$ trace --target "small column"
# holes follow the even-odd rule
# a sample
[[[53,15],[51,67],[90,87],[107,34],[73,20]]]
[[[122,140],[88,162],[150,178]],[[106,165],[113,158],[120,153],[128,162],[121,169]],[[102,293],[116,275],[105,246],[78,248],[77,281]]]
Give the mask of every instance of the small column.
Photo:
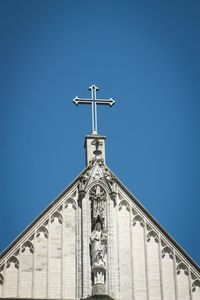
[[[93,160],[98,159],[103,159],[104,163],[105,161],[105,142],[106,138],[107,137],[93,134],[91,135],[87,135],[85,138],[85,142],[84,146],[86,153],[86,166],[88,166]]]

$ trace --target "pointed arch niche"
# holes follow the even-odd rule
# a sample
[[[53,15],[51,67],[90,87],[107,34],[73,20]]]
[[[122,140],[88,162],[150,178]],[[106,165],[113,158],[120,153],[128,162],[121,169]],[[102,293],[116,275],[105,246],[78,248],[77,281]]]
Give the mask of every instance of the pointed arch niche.
[[[94,182],[93,181],[92,187],[91,185],[89,191],[90,217],[91,221],[90,224],[90,228],[89,232],[90,232],[88,244],[90,245],[89,262],[90,266],[92,267],[93,262],[92,261],[93,253],[92,255],[91,239],[91,235],[94,231],[96,228],[96,224],[100,224],[101,231],[107,235],[108,231],[108,196],[103,184],[98,180]],[[110,278],[106,272],[104,278],[103,276],[103,281],[105,288],[105,290],[108,290],[109,283],[108,283]],[[107,239],[106,242],[105,250],[104,254],[107,268],[108,270],[108,264]],[[90,275],[91,279],[91,281],[90,279],[92,286],[94,283],[94,278],[95,276],[92,270],[91,272],[92,276]]]
[[[61,298],[61,272],[62,250],[62,228],[63,218],[61,213],[62,207],[59,208],[59,209],[52,213],[50,217],[49,228],[49,240],[48,251],[49,255],[48,268],[48,298],[57,299],[57,298]]]
[[[7,297],[17,297],[18,295],[18,285],[19,267],[19,261],[17,257],[16,256],[12,256],[7,260],[5,274],[6,272],[5,279],[5,283],[4,296]]]
[[[20,271],[19,290],[19,297],[26,298],[26,297],[30,298],[32,295],[32,285],[33,265],[33,259],[34,247],[31,241],[27,240],[22,246],[21,248],[20,259]]]
[[[182,262],[180,262],[177,267],[177,284],[178,300],[190,300],[189,289],[190,291],[189,284],[189,271],[187,266]]]
[[[132,281],[133,281],[132,273],[131,244],[131,213],[130,204],[125,200],[121,200],[118,206],[118,229],[119,251],[119,268],[120,276],[119,274],[120,282],[120,295],[121,299],[132,299],[133,297]]]
[[[200,298],[200,280],[196,279],[192,284],[192,296],[193,298],[191,299],[195,300],[199,300]]]
[[[132,254],[133,260],[134,282],[134,288],[135,298],[141,300],[143,299],[147,299],[147,290],[146,275],[147,277],[146,271],[146,267],[145,246],[145,227],[144,219],[138,214],[132,218],[132,229],[131,227],[132,235]]]
[[[160,300],[161,298],[161,287],[160,268],[160,264],[159,262],[160,258],[159,243],[159,239],[158,235],[155,231],[150,229],[150,230],[147,234],[147,240],[146,244],[147,250],[147,262],[148,276],[149,296],[149,300]],[[149,226],[147,224],[147,230]]]
[[[163,296],[164,300],[171,299],[169,300],[174,300],[176,299],[175,288],[174,268],[174,257],[173,252],[171,248],[165,245],[164,246],[161,253],[161,257],[162,273],[163,292]]]
[[[108,243],[107,258],[109,271],[107,275],[107,280],[109,283],[109,288],[108,293],[111,297],[115,299],[119,299],[119,276],[118,255],[118,236],[117,227],[118,221],[117,223],[118,211],[118,206],[114,204],[113,200],[109,198],[108,199],[107,203],[108,211],[107,226],[108,230]]]
[[[76,201],[72,198],[68,198],[65,203],[63,210],[63,223],[62,246],[63,251],[62,258],[62,265],[63,269],[62,274],[62,295],[64,299],[72,299],[76,298],[76,259],[77,255],[76,251],[77,247],[77,224],[76,226],[77,205]]]
[[[47,294],[47,273],[48,253],[48,239],[49,233],[46,227],[43,225],[37,229],[35,236],[35,246],[34,253],[35,257],[34,268],[34,278],[33,293],[33,297],[36,298],[45,298]]]
[[[96,182],[91,188],[90,186],[89,195],[90,204],[91,218],[91,231],[93,230],[97,222],[100,222],[102,227],[102,229],[106,230],[107,228],[107,194],[105,189],[101,183],[100,182]]]

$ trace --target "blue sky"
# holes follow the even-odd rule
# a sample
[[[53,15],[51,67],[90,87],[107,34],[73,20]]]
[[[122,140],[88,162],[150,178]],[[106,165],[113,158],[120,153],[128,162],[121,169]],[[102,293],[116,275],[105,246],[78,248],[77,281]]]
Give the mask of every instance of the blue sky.
[[[200,195],[200,141],[199,136],[200,120],[199,116],[200,108],[200,2],[179,0],[131,1],[94,0],[74,1],[11,1],[0,2],[0,22],[1,26],[0,41],[0,120],[1,124],[0,173],[0,207],[1,213],[0,252],[83,170],[85,164],[83,144],[85,135],[91,133],[91,109],[87,106],[75,106],[71,100],[76,96],[89,97],[88,87],[93,83],[100,87],[98,97],[113,97],[116,101],[115,107],[98,107],[98,122],[99,134],[107,135],[106,154],[107,164],[118,177],[196,262],[200,264],[199,250],[200,246],[199,225]]]

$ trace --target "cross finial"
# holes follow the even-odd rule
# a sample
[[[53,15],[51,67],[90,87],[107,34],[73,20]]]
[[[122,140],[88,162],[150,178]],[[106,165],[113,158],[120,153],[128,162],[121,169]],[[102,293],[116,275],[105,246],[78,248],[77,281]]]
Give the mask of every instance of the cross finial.
[[[89,89],[91,92],[91,97],[90,99],[84,98],[79,98],[77,95],[73,100],[73,101],[76,105],[81,104],[91,104],[92,106],[92,132],[93,134],[97,134],[97,104],[105,105],[109,105],[111,107],[115,102],[112,98],[108,99],[97,99],[96,96],[96,92],[99,90],[97,86],[93,85],[89,87]]]

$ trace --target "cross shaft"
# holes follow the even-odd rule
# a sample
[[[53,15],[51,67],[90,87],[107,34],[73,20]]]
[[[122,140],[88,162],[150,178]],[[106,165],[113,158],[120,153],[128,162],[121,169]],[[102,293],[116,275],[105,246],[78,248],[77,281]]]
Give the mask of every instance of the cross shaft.
[[[73,101],[76,105],[81,104],[91,104],[92,106],[92,132],[93,134],[97,134],[97,105],[109,105],[110,107],[115,104],[115,100],[111,99],[113,98],[105,99],[100,99],[96,98],[96,92],[98,91],[98,87],[94,85],[92,85],[89,89],[91,92],[91,98],[79,98],[77,95],[73,100]]]

